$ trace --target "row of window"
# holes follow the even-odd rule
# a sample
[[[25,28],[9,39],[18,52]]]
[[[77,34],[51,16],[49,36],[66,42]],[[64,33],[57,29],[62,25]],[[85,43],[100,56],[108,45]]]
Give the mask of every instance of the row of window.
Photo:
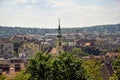
[[[0,53],[0,55],[4,55],[4,53],[8,53],[5,51],[3,49]],[[8,52],[9,56],[11,54],[13,53],[10,51]]]
[[[9,64],[0,64],[0,69],[3,71],[10,71],[10,67]],[[20,71],[21,69],[20,64],[16,64],[14,65],[15,67],[15,71]]]
[[[6,47],[5,47],[2,43],[0,46],[0,49],[4,49],[4,46],[5,48],[5,50],[10,49],[12,49],[12,46]]]

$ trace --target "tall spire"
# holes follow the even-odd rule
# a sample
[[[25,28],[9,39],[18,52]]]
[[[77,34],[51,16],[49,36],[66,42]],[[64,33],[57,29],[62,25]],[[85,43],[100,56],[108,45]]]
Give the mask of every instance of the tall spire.
[[[58,22],[59,26],[58,24],[58,30],[62,29],[60,27],[60,19],[59,17]]]
[[[61,52],[63,52],[62,37],[61,31],[60,20],[60,19],[58,19],[58,28],[57,41],[56,47],[57,51],[56,53],[57,57]]]

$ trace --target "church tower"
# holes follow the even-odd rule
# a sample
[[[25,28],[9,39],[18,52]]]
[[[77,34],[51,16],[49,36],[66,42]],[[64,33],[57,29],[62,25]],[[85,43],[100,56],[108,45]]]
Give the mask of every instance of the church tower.
[[[57,49],[56,53],[57,57],[61,52],[63,52],[62,37],[61,30],[60,22],[60,18],[58,21],[58,31],[57,38],[56,51]]]

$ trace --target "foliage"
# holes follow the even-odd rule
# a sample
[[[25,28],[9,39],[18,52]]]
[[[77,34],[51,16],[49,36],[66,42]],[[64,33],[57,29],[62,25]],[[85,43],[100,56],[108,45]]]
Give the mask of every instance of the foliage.
[[[94,47],[87,46],[82,49],[84,51],[82,52],[88,53],[94,55],[99,55],[101,52],[99,49]]]
[[[77,56],[88,56],[89,54],[84,52],[79,48],[75,48],[77,47],[73,48],[72,53],[73,54]]]
[[[13,51],[13,55],[15,56],[19,56],[18,55],[16,51]]]
[[[35,58],[31,59],[30,58],[29,64],[26,71],[27,73],[32,74],[30,76],[30,80],[47,80],[48,76],[49,78],[50,72],[50,65],[49,67],[50,62],[49,64],[50,59],[50,55],[45,54],[41,53],[38,53]]]
[[[120,80],[120,56],[118,59],[114,60],[113,60],[112,64],[114,69],[114,76],[113,74],[112,79]]]
[[[57,56],[59,57],[54,60],[51,68],[52,80],[86,80],[85,77],[84,70],[82,66],[81,67],[82,63],[82,60],[78,59],[76,59],[76,58],[71,55],[73,54],[67,53],[62,53],[64,54],[60,54],[60,56]]]
[[[120,52],[120,48],[118,48],[113,51],[115,52]]]
[[[18,48],[22,45],[22,42],[14,42],[14,51],[17,53],[18,52]]]
[[[7,80],[7,77],[4,75],[0,75],[0,80]]]
[[[100,72],[101,66],[99,62],[94,60],[86,60],[85,62],[84,60],[83,66],[86,72],[86,75],[88,79],[93,80],[102,80],[101,73]]]
[[[63,53],[61,54],[57,57],[50,57],[50,55],[41,53],[38,53],[36,57],[30,60],[29,64],[26,70],[26,73],[29,74],[30,74],[30,75],[29,79],[32,80],[86,80],[85,77],[84,70],[82,66],[81,67],[82,63],[82,60],[79,59],[72,56],[72,54],[68,53]]]
[[[98,61],[92,60],[88,60],[84,61],[80,59],[73,56],[73,54],[67,52],[63,53],[62,52],[59,56],[53,57],[52,57],[48,54],[44,54],[40,52],[40,53],[37,54],[35,58],[30,59],[28,66],[25,72],[24,73],[20,73],[19,76],[16,76],[15,80],[102,80],[101,77],[100,71],[101,67],[100,63]]]
[[[29,80],[30,74],[27,74],[23,71],[19,72],[15,77],[14,80]]]
[[[110,80],[118,80],[118,78],[115,72],[112,77],[111,76]]]
[[[104,55],[108,52],[110,51],[108,50],[103,50],[102,52]]]

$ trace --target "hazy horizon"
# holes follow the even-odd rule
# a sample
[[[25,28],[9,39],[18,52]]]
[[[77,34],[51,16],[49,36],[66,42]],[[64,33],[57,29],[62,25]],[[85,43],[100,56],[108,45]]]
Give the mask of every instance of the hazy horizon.
[[[57,28],[58,24],[58,18],[62,19],[61,20],[61,24],[62,28],[67,28],[82,27],[86,27],[98,25],[117,24],[119,24],[120,22],[120,0],[85,0],[87,1],[83,0],[0,0],[0,25],[3,26],[19,27],[38,28]]]
[[[59,27],[57,26],[53,27],[49,27],[45,26],[47,27],[37,26],[39,27],[33,26],[35,27],[29,26],[10,26],[0,25],[2,27],[9,27],[16,28],[14,27],[21,28],[33,28],[46,29],[57,29]],[[97,26],[110,25],[115,25],[120,24],[120,23],[115,23],[117,24],[101,24],[88,26],[81,26],[83,27],[77,26],[71,26],[73,27],[65,26],[61,26],[61,28],[79,28],[92,27]]]

